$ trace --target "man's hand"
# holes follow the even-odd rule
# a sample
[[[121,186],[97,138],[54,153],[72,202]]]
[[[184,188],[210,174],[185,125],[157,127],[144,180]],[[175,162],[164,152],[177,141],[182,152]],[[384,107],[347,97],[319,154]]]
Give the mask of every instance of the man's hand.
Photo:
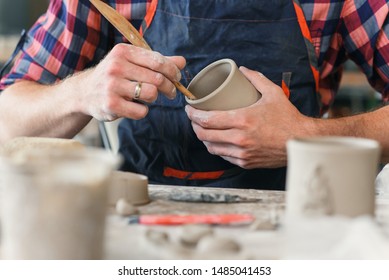
[[[148,106],[134,101],[136,89],[138,82],[141,82],[141,87],[139,100],[147,103],[151,103],[157,99],[158,91],[163,92],[169,99],[174,99],[176,95],[176,89],[171,81],[178,81],[182,78],[179,70],[185,66],[185,59],[182,57],[166,57],[157,52],[146,50],[127,44],[118,44],[112,50],[96,67],[78,75],[72,78],[79,79],[79,94],[81,110],[86,114],[94,117],[99,120],[106,121],[110,121],[120,117],[139,119],[144,117],[148,111]]]
[[[192,123],[193,128],[198,138],[203,141],[210,153],[217,155],[234,164],[246,169],[257,168],[272,168],[286,166],[286,141],[291,138],[309,134],[308,128],[312,120],[301,114],[290,102],[283,93],[282,89],[261,74],[243,67],[239,68],[243,73],[253,84],[262,95],[262,98],[252,105],[246,108],[227,111],[204,111],[195,109],[190,106],[186,106],[186,112]]]

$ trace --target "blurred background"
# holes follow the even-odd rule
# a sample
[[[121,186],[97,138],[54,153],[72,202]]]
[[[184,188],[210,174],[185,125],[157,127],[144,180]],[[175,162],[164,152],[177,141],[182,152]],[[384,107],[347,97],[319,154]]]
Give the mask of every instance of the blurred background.
[[[340,117],[367,111],[382,105],[381,99],[381,95],[370,86],[365,76],[355,64],[351,61],[347,61],[344,67],[344,71],[340,87],[334,103],[329,113],[329,117]]]
[[[21,29],[29,27],[46,9],[50,0],[0,0],[0,34],[6,35],[19,34]]]
[[[3,64],[13,50],[19,38],[19,35],[23,29],[28,29],[47,8],[49,0],[0,0],[0,64]]]
[[[0,0],[0,66],[8,59],[18,41],[20,33],[22,29],[28,29],[40,15],[44,13],[49,3],[49,0]],[[345,66],[345,70],[340,89],[333,106],[327,117],[339,117],[366,111],[379,106],[381,98],[379,94],[372,89],[368,83],[365,77],[352,61],[348,61]],[[96,123],[92,122],[90,126],[85,129],[80,136],[84,138],[83,141],[92,145],[99,145],[101,144]]]

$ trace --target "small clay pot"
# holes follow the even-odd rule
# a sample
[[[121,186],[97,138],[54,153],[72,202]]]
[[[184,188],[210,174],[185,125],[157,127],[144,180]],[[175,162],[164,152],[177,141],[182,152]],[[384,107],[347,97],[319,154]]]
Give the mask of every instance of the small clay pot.
[[[112,176],[108,191],[108,205],[115,205],[119,199],[124,199],[131,204],[136,206],[146,204],[150,202],[148,191],[148,180],[147,176],[139,174],[129,172],[117,171],[112,172]]]
[[[228,110],[241,108],[249,106],[253,104],[260,99],[261,95],[251,83],[241,72],[234,61],[230,59],[223,59],[212,63],[199,72],[193,79],[188,86],[188,90],[195,95],[197,99],[190,99],[186,97],[187,103],[195,108],[203,110]]]
[[[290,220],[299,219],[303,217],[313,217],[331,215],[338,215],[352,217],[363,215],[374,216],[375,204],[375,180],[381,152],[380,144],[374,140],[351,137],[321,136],[323,137],[301,138],[292,139],[287,142],[288,167],[287,176],[286,218]]]
[[[55,147],[44,149],[39,147],[35,149],[31,147],[19,153],[13,153],[9,156],[0,156],[0,171],[2,175],[0,185],[3,190],[1,202],[2,250],[2,259],[102,259],[107,199],[107,189],[111,176],[112,170],[116,169],[121,163],[121,157],[103,149],[93,148],[78,148],[74,149]]]

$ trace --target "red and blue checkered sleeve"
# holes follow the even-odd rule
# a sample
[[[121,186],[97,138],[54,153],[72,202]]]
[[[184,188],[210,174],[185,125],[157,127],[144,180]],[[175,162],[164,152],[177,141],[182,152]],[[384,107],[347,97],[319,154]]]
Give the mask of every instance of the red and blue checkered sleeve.
[[[12,69],[0,82],[0,90],[20,79],[35,81],[44,84],[51,84],[68,76],[75,72],[88,68],[98,63],[116,43],[125,41],[123,37],[101,15],[92,5],[89,0],[51,0],[47,12],[39,18],[29,31],[23,46],[21,55],[16,61]],[[152,2],[157,0],[106,0],[107,3],[132,22],[135,27],[139,28]]]
[[[344,42],[343,45],[348,56],[359,65],[367,77],[370,83],[377,91],[382,93],[384,99],[389,100],[389,18],[388,16],[389,6],[386,0],[370,0],[368,1],[345,1],[344,7],[342,13],[342,24],[340,27],[340,33]]]
[[[50,84],[99,61],[106,53],[108,44],[106,39],[108,31],[108,24],[105,24],[107,28],[101,23],[102,18],[96,9],[91,9],[89,0],[81,0],[77,1],[71,0],[66,1],[52,0],[46,13],[38,19],[29,31],[20,56],[9,73],[3,78],[0,84],[0,89],[4,88],[18,80],[22,79],[36,81],[43,84]]]

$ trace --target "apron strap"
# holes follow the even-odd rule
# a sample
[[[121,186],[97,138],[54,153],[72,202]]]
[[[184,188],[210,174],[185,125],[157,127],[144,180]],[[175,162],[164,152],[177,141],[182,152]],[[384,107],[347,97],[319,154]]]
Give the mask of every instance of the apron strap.
[[[180,170],[165,166],[163,172],[163,176],[186,180],[213,180],[237,174],[241,172],[241,168],[237,167],[226,170],[213,171],[203,172],[196,172],[186,171]]]
[[[140,33],[143,37],[143,32],[150,26],[156,12],[157,7],[158,3],[158,0],[151,0],[151,2],[148,7],[146,13],[144,20],[143,19],[139,32],[140,30]]]
[[[319,71],[318,66],[317,59],[315,55],[312,38],[307,23],[304,13],[302,9],[298,0],[294,0],[293,3],[297,18],[307,49],[309,61],[311,66],[311,70],[313,74],[313,76],[315,80],[316,91],[318,94],[319,90]]]
[[[290,84],[292,73],[293,72],[283,72],[282,75],[282,89],[287,98],[289,99],[290,95]]]

